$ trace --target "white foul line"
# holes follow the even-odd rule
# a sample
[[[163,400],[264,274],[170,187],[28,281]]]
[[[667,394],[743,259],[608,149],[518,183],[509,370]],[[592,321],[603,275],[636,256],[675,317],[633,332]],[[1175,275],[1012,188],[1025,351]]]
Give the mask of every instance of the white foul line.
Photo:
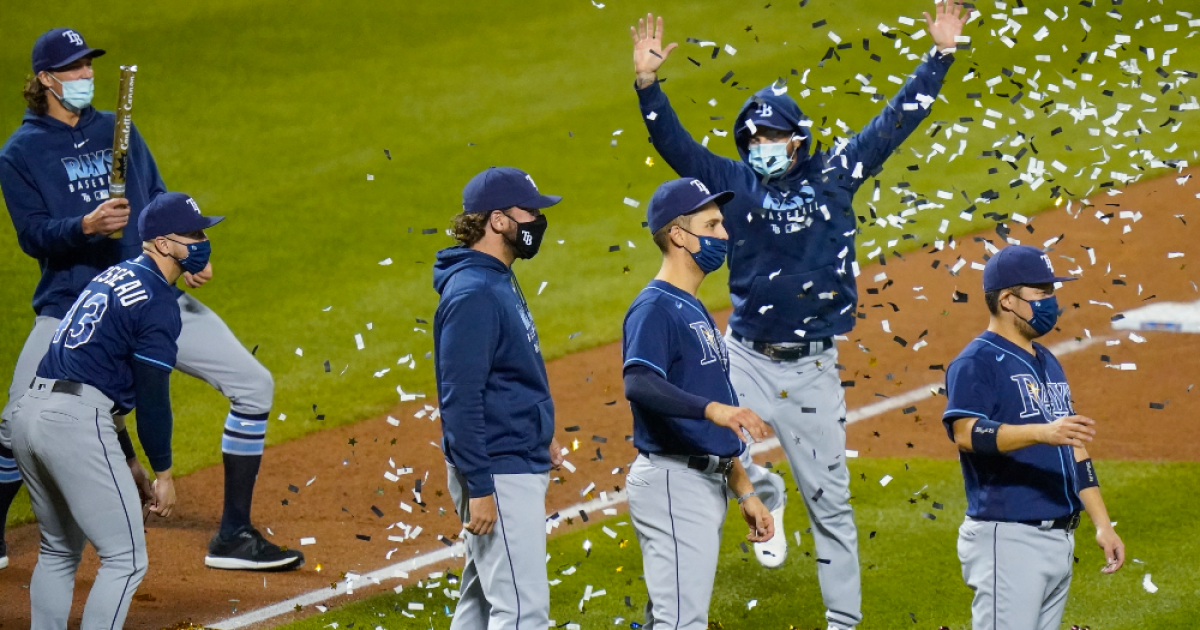
[[[417,556],[339,583],[336,587],[316,590],[258,609],[232,617],[211,625],[215,630],[237,630],[294,611],[297,605],[304,606],[314,605],[345,594],[352,594],[354,586],[364,587],[387,580],[401,578],[406,574],[463,555],[463,543],[456,544]],[[934,396],[943,383],[933,383],[851,410],[847,413],[846,424],[850,424],[908,406]],[[615,492],[605,498],[579,503],[555,512],[560,513],[596,512],[626,502],[624,492]],[[1072,340],[1062,342],[1047,348],[1056,356],[1062,356],[1082,350],[1096,343],[1106,341],[1106,338],[1089,337],[1078,341]],[[778,438],[773,437],[751,446],[751,454],[759,454],[774,450],[780,446]]]

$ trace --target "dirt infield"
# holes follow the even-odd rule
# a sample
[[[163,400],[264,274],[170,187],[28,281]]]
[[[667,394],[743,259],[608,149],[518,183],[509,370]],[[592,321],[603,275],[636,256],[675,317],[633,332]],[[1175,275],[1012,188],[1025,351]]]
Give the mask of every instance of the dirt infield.
[[[303,547],[309,561],[301,571],[267,575],[206,570],[202,565],[205,546],[219,519],[222,483],[219,466],[179,479],[180,508],[168,522],[153,521],[148,531],[151,567],[131,609],[128,628],[160,628],[184,622],[209,623],[339,581],[346,571],[363,573],[436,548],[459,531],[447,496],[437,422],[414,417],[421,404],[397,407],[398,428],[380,418],[325,431],[268,450],[256,497],[255,520],[279,542],[297,546],[302,537],[315,537],[317,543]],[[1200,218],[1199,184],[1170,177],[1134,185],[1114,196],[1098,193],[1076,219],[1060,208],[1035,217],[1030,226],[1011,222],[1011,237],[1036,246],[1063,234],[1050,253],[1059,274],[1082,268],[1082,278],[1060,292],[1060,303],[1068,308],[1048,344],[1086,334],[1106,340],[1063,358],[1078,412],[1099,420],[1099,436],[1090,451],[1099,459],[1197,460],[1200,456],[1200,391],[1192,392],[1200,336],[1144,332],[1145,344],[1112,330],[1109,320],[1117,313],[1154,301],[1200,300],[1197,272],[1188,266],[1200,253],[1200,245],[1192,235]],[[979,272],[970,264],[984,262],[984,239],[1003,245],[995,231],[966,238],[936,254],[929,248],[865,267],[859,280],[863,319],[840,351],[848,407],[855,408],[924,386],[941,384],[944,366],[987,322]],[[611,344],[553,361],[549,368],[558,414],[558,440],[579,445],[569,460],[579,468],[550,487],[549,506],[567,506],[578,502],[591,482],[599,492],[622,485],[622,466],[632,458],[629,415],[621,391],[619,345]],[[939,420],[945,398],[936,397],[849,426],[849,447],[864,456],[955,457]],[[0,573],[0,629],[28,628],[28,584],[36,558],[37,526],[25,526],[8,532],[11,566]],[[89,550],[76,593],[75,625],[97,564]],[[391,542],[403,530],[387,526],[398,521],[423,529],[414,540]],[[392,483],[382,474],[408,466],[414,470]],[[948,272],[960,257],[967,262],[955,277]],[[1120,218],[1121,211],[1141,212],[1139,220]],[[279,622],[314,612],[310,609],[277,618]],[[416,479],[422,479],[421,506],[414,492]],[[1136,370],[1113,369],[1122,364],[1136,363]],[[996,204],[979,211],[1003,212]],[[1096,213],[1112,214],[1106,224]],[[576,518],[565,529],[581,525]]]

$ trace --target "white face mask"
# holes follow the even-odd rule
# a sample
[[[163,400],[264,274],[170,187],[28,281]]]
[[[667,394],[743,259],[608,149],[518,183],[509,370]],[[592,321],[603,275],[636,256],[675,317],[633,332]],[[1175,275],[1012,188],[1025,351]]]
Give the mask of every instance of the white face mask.
[[[785,142],[761,143],[749,146],[749,163],[753,170],[765,177],[771,177],[784,173],[790,165],[792,157],[788,155],[788,144],[797,137],[794,135]]]
[[[62,94],[54,93],[65,108],[76,114],[91,103],[94,92],[94,82],[92,78],[86,78],[66,81],[62,81],[50,74],[51,78],[58,82],[62,89]]]

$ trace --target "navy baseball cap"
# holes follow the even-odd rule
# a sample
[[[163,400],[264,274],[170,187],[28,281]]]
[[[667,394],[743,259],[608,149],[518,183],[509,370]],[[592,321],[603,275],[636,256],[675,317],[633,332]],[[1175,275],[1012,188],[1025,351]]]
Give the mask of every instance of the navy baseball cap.
[[[562,200],[561,196],[541,195],[534,181],[525,171],[511,167],[490,167],[472,178],[463,189],[463,213],[489,212],[495,210],[504,210],[514,206],[529,209],[543,209],[556,205]]]
[[[1031,285],[1073,281],[1077,277],[1060,277],[1055,275],[1050,258],[1037,248],[1025,245],[1012,245],[1002,249],[989,259],[984,269],[983,278],[984,292],[990,292],[1020,285]]]
[[[32,53],[32,69],[34,74],[68,65],[84,57],[96,57],[104,55],[106,51],[88,47],[82,36],[77,31],[67,28],[55,28],[41,35],[35,42]]]
[[[647,212],[647,223],[652,234],[656,233],[667,224],[678,217],[695,212],[712,201],[721,206],[734,198],[734,192],[728,191],[712,194],[705,184],[695,178],[682,178],[665,182],[657,188],[648,205]]]
[[[143,209],[138,219],[138,229],[142,242],[170,234],[184,234],[208,228],[222,221],[226,217],[220,216],[203,216],[195,201],[185,193],[169,192],[158,196]]]
[[[748,117],[742,127],[738,130],[739,134],[751,133],[751,129],[768,128],[786,131],[793,131],[795,127],[786,118],[783,114],[770,104],[764,101],[758,103]]]

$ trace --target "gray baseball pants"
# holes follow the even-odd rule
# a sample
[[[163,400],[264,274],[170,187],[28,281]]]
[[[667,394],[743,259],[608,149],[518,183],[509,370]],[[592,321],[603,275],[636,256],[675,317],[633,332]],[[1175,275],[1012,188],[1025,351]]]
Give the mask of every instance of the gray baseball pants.
[[[738,405],[753,410],[772,427],[784,450],[809,516],[818,560],[817,571],[828,623],[837,628],[851,628],[861,622],[861,587],[856,525],[850,504],[849,473],[845,460],[846,442],[844,392],[836,366],[838,356],[836,346],[796,361],[774,361],[730,338],[729,351],[731,380],[738,397]],[[766,495],[775,491],[764,471],[756,465],[756,470],[747,469],[758,493]],[[773,509],[778,505],[766,504]]]
[[[629,510],[642,553],[644,578],[649,597],[646,607],[644,629],[649,630],[706,630],[708,623],[708,614],[720,549],[721,533],[728,506],[725,476],[719,473],[708,473],[688,468],[687,463],[668,457],[639,455],[630,468],[626,481]]]
[[[271,373],[251,355],[217,314],[186,292],[177,299],[181,309],[182,328],[178,343],[177,370],[204,381],[231,400],[231,411],[247,414],[261,414],[269,411],[273,402],[274,384]],[[12,408],[28,388],[60,322],[57,318],[41,316],[35,318],[34,325],[19,355],[8,391],[8,401],[0,417],[3,421],[10,418]],[[7,445],[10,438],[6,421],[0,424],[0,445]]]
[[[484,536],[465,532],[466,560],[459,586],[460,596],[451,624],[451,630],[545,630],[549,625],[550,592],[546,566],[546,518],[545,497],[549,481],[549,473],[534,474],[493,474],[498,519],[492,531]],[[469,498],[466,479],[456,467],[447,462],[449,491],[463,525],[470,521]]]
[[[50,392],[54,381],[39,378],[14,407],[11,430],[14,456],[27,486],[41,534],[40,551],[30,585],[31,630],[66,630],[72,604],[75,576],[86,542],[93,543],[101,563],[83,612],[81,630],[114,630],[122,628],[134,593],[148,569],[139,493],[117,439],[116,428],[111,415],[112,402],[95,388],[84,386],[81,396]]]
[[[972,604],[972,629],[977,630],[1056,630],[1060,627],[1073,570],[1074,532],[1067,530],[1045,530],[1019,523],[980,521],[968,517],[960,527],[957,548],[964,580],[974,593]]]

